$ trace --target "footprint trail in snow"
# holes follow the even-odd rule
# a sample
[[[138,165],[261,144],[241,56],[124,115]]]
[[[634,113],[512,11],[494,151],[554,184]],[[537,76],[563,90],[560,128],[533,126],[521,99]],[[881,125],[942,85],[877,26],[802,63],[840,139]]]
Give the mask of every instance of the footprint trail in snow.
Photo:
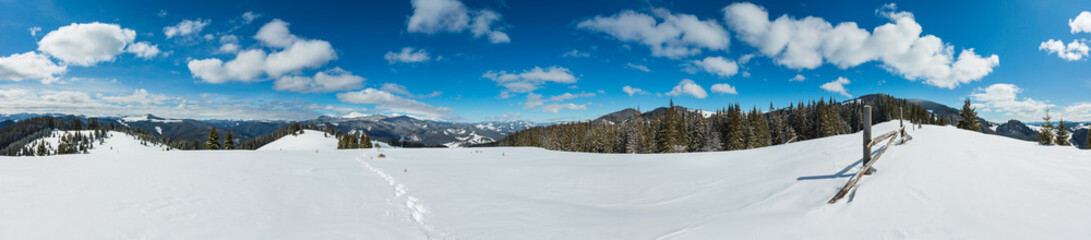
[[[424,232],[428,239],[455,239],[447,233],[442,232],[436,233],[434,227],[425,221],[425,217],[431,213],[425,206],[419,203],[419,199],[408,194],[408,189],[404,185],[399,183],[390,175],[374,167],[362,158],[358,158],[358,161],[365,167],[382,178],[390,185],[394,188],[394,199],[404,201],[404,209],[408,211],[409,219],[417,224]],[[370,160],[375,158],[369,156]]]

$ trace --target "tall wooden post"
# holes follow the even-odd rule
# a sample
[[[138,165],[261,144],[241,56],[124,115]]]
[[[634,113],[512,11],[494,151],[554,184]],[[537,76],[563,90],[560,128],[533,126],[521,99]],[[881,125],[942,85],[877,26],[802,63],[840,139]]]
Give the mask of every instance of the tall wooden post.
[[[900,127],[904,127],[903,119],[903,111],[901,107],[899,107],[899,116],[898,114],[899,120],[899,125]]]
[[[871,160],[871,150],[868,146],[872,140],[871,131],[872,123],[871,106],[865,105],[863,109],[862,125],[863,129],[863,161],[862,166],[867,165]]]

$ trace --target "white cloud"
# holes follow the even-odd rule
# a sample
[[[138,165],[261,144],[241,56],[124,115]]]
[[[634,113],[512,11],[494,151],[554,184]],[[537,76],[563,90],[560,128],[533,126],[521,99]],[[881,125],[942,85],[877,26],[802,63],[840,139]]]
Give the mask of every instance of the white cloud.
[[[160,10],[156,15],[160,17],[164,17],[168,15],[168,12],[165,10]]]
[[[487,37],[490,42],[495,44],[511,42],[509,37],[498,25],[502,16],[489,9],[469,10],[461,1],[455,0],[411,0],[414,11],[408,20],[408,32],[431,34],[442,32],[450,32],[457,33],[470,30],[476,38]]]
[[[590,103],[579,105],[571,103],[554,103],[552,104],[545,105],[541,107],[541,110],[545,112],[555,113],[559,113],[559,111],[563,109],[574,110],[586,110],[588,106],[592,104]]]
[[[359,89],[363,86],[363,82],[367,79],[355,75],[338,67],[325,71],[316,73],[313,77],[297,76],[285,76],[277,79],[274,83],[274,89],[280,91],[288,91],[304,93],[321,93]]]
[[[1044,111],[1048,108],[1055,106],[1054,105],[1028,98],[1021,100],[1017,99],[1017,94],[1024,90],[1015,85],[999,83],[991,85],[984,89],[978,88],[969,96],[982,107],[981,111],[989,111],[1003,113],[1008,116],[1017,117],[1023,119],[1035,119],[1044,116]]]
[[[723,8],[725,22],[741,40],[758,49],[760,53],[773,59],[775,63],[793,69],[815,69],[827,61],[843,69],[854,67],[869,61],[879,61],[884,69],[910,80],[922,80],[926,84],[951,89],[963,84],[979,80],[989,74],[999,63],[999,58],[995,55],[984,57],[977,55],[972,48],[962,50],[956,58],[954,48],[934,35],[921,36],[922,28],[909,12],[895,12],[897,5],[885,5],[876,12],[892,21],[877,27],[870,32],[857,26],[855,22],[845,22],[834,25],[821,18],[810,16],[800,19],[785,15],[770,21],[768,12],[762,7],[749,3],[735,3]]]
[[[411,98],[429,98],[441,95],[443,93],[439,91],[433,91],[432,93],[424,95],[417,95],[412,93],[408,91],[406,87],[402,85],[394,83],[384,83],[380,90],[389,92],[403,95],[407,96]]]
[[[172,99],[172,98],[164,95],[158,94],[152,94],[148,93],[145,89],[136,89],[132,95],[124,96],[105,96],[100,98],[105,101],[122,105],[154,105],[161,104],[165,101]]]
[[[127,47],[125,51],[134,54],[138,57],[146,59],[150,59],[155,57],[160,54],[160,50],[158,49],[158,45],[153,45],[145,41],[141,41],[143,42],[138,42],[131,44]]]
[[[263,27],[254,38],[266,45],[283,49],[266,54],[263,49],[253,49],[237,52],[235,59],[225,62],[214,58],[188,61],[188,66],[194,77],[210,83],[222,83],[233,80],[247,82],[269,80],[261,77],[263,73],[273,78],[277,78],[286,74],[320,67],[337,58],[336,53],[329,42],[321,40],[312,40],[300,38],[290,33],[287,28],[288,23],[275,19]]]
[[[646,66],[632,63],[629,63],[625,66],[632,69],[634,69],[639,70],[645,72],[650,72],[651,70],[647,67]]]
[[[1082,11],[1077,17],[1073,19],[1069,19],[1068,23],[1071,29],[1071,33],[1074,34],[1082,32],[1091,33],[1091,12],[1087,11]]]
[[[249,24],[253,22],[256,19],[261,16],[260,14],[256,14],[251,11],[248,11],[241,15],[242,23],[245,24]]]
[[[32,36],[37,36],[38,33],[41,32],[42,29],[40,27],[34,26],[36,27],[32,27],[28,28],[28,30]]]
[[[347,103],[364,104],[375,104],[377,109],[393,112],[422,115],[434,118],[440,118],[448,115],[451,110],[450,108],[433,106],[410,99],[403,98],[390,93],[372,88],[368,88],[361,91],[338,93],[337,97],[339,101]]]
[[[590,54],[585,52],[580,52],[579,50],[575,49],[572,50],[563,54],[562,57],[582,58],[585,58],[590,57]]]
[[[526,95],[526,99],[523,103],[524,107],[524,109],[531,109],[540,106],[545,105],[543,104],[547,101],[543,99],[541,94],[529,93]]]
[[[728,85],[730,84],[723,83],[719,83],[717,84],[713,84],[710,88],[710,89],[713,93],[730,94],[734,95],[738,94],[735,88],[735,87]]]
[[[821,89],[834,93],[838,93],[848,98],[852,98],[852,95],[849,94],[845,88],[844,85],[850,84],[850,80],[843,77],[839,77],[839,78],[831,82],[826,83],[820,86]]]
[[[662,57],[677,59],[698,54],[703,49],[727,51],[730,40],[725,29],[714,20],[699,20],[695,15],[683,14],[672,14],[667,9],[653,9],[651,15],[630,10],[626,10],[611,16],[597,16],[579,23],[578,28],[606,33],[621,41],[628,42],[638,42],[647,46],[651,49],[652,55]]]
[[[749,62],[755,55],[753,54],[744,54],[738,58],[738,63],[741,64],[745,64]]]
[[[624,86],[622,90],[630,96],[637,95],[637,94],[641,95],[645,95],[649,93],[639,88],[634,88],[630,86]]]
[[[525,70],[520,73],[501,71],[487,71],[482,77],[495,81],[498,85],[503,86],[510,92],[521,93],[530,92],[538,89],[544,84],[548,82],[562,83],[569,84],[577,82],[577,79],[568,68],[553,66],[547,69],[543,69],[539,67],[535,67],[530,70]]]
[[[806,80],[806,77],[800,74],[796,74],[793,78],[789,79],[790,82],[801,82]]]
[[[1065,45],[1063,41],[1051,39],[1041,43],[1039,47],[1039,51],[1045,51],[1048,53],[1054,53],[1063,60],[1072,61],[1080,60],[1088,56],[1090,48],[1085,41],[1075,40],[1066,45]]]
[[[24,53],[11,55],[4,57],[0,57],[0,80],[18,81],[27,80],[39,80],[43,83],[47,84],[57,81],[58,76],[64,74],[67,70],[67,66],[59,66],[46,56],[35,52],[32,51]]]
[[[665,94],[671,96],[678,96],[689,95],[701,99],[707,98],[708,94],[701,86],[697,84],[693,81],[689,79],[683,79],[679,84],[674,87],[671,91]]]
[[[66,64],[82,66],[91,66],[98,62],[113,61],[118,54],[124,52],[126,46],[135,40],[136,32],[130,29],[121,28],[119,25],[94,22],[82,24],[74,23],[48,33],[38,42],[38,50],[60,60]]]
[[[242,48],[238,43],[238,37],[234,35],[224,35],[220,37],[221,47],[215,53],[236,53]]]
[[[268,46],[279,48],[285,48],[301,40],[301,39],[289,31],[289,23],[279,19],[273,19],[272,21],[262,26],[253,38]]]
[[[722,58],[723,57],[707,57],[702,60],[692,60],[691,63],[702,68],[706,72],[716,75],[720,77],[730,77],[738,73],[738,65],[734,61]]]
[[[399,62],[406,63],[415,63],[424,62],[428,61],[432,59],[427,51],[423,49],[415,49],[412,47],[403,47],[400,52],[388,52],[383,56],[390,64],[394,64]]]
[[[190,20],[186,19],[174,26],[168,26],[163,28],[164,33],[167,39],[177,36],[182,37],[193,35],[200,33],[203,29],[205,27],[211,23],[211,20],[204,20],[199,18],[195,20]]]
[[[1064,108],[1064,117],[1066,120],[1079,121],[1087,121],[1091,120],[1091,103],[1077,103],[1070,106]]]

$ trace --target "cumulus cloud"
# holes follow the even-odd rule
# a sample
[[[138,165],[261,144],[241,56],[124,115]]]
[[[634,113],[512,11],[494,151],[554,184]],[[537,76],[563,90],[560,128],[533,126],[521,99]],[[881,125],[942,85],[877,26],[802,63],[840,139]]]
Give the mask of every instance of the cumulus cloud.
[[[719,83],[717,84],[713,84],[710,88],[710,89],[713,93],[728,94],[734,95],[738,94],[735,88],[735,87],[728,85],[730,84],[723,83]]]
[[[983,89],[981,88],[976,89],[970,96],[978,105],[982,107],[981,111],[988,111],[1002,113],[1006,115],[1023,119],[1035,119],[1044,115],[1044,111],[1048,108],[1055,106],[1055,105],[1039,101],[1029,98],[1018,99],[1017,95],[1024,90],[1013,84],[997,83]]]
[[[989,74],[999,63],[999,58],[995,55],[984,57],[976,54],[972,48],[961,50],[956,59],[954,47],[931,35],[921,36],[922,28],[909,12],[896,12],[896,5],[885,5],[876,12],[892,21],[877,27],[870,31],[860,28],[853,22],[845,22],[834,25],[821,18],[810,16],[799,19],[784,14],[771,21],[768,11],[752,3],[733,3],[723,9],[725,22],[736,34],[740,40],[758,49],[760,53],[773,59],[775,63],[793,69],[815,69],[827,61],[843,69],[854,67],[869,61],[879,61],[884,69],[910,80],[922,80],[926,84],[951,89],[963,84],[979,80]]]
[[[400,52],[387,52],[383,57],[391,64],[400,63],[415,63],[424,62],[428,61],[432,59],[427,51],[423,49],[415,49],[412,47],[403,47]]]
[[[578,98],[583,97],[592,97],[597,95],[594,93],[586,92],[582,92],[580,93],[574,94],[570,93],[566,93],[559,95],[553,96],[549,99],[552,101],[564,101]]]
[[[632,63],[628,63],[625,67],[629,68],[645,72],[650,72],[651,70],[647,67],[646,66]]]
[[[274,83],[274,89],[280,91],[288,91],[304,93],[322,93],[338,91],[352,90],[361,88],[366,79],[355,75],[338,67],[325,71],[316,73],[313,77],[299,76],[285,76],[277,79]]]
[[[1091,103],[1077,103],[1070,106],[1064,108],[1064,116],[1066,120],[1081,121],[1086,121],[1091,120]]]
[[[542,112],[558,113],[561,109],[578,110],[586,110],[586,106],[590,105],[590,103],[581,105],[570,103],[558,103],[565,101],[583,97],[592,97],[597,95],[594,93],[582,92],[576,94],[570,93],[566,93],[559,95],[552,96],[547,99],[543,95],[534,93],[527,93],[525,101],[521,103],[524,107],[524,109],[530,109],[539,108]]]
[[[850,84],[850,80],[843,77],[839,77],[839,78],[831,82],[826,83],[820,86],[821,89],[834,93],[838,93],[848,98],[852,98],[851,94],[847,93],[847,89],[843,86],[849,84]]]
[[[806,80],[806,77],[800,74],[796,74],[793,78],[789,79],[790,82],[801,82]]]
[[[708,95],[704,88],[697,84],[693,81],[689,79],[683,79],[679,84],[674,87],[671,91],[664,94],[671,96],[678,96],[689,95],[699,99],[707,98]]]
[[[1082,11],[1077,17],[1073,19],[1069,19],[1068,23],[1070,27],[1072,35],[1080,32],[1091,33],[1091,12],[1087,11]]]
[[[639,88],[635,88],[630,86],[624,86],[622,90],[630,96],[637,95],[645,95],[649,93]]]
[[[204,20],[199,18],[195,20],[190,20],[186,19],[181,21],[177,25],[164,27],[163,29],[165,36],[169,39],[177,36],[180,37],[195,35],[201,32],[203,28],[210,24],[212,20]]]
[[[137,42],[128,46],[125,51],[134,54],[138,57],[146,59],[150,59],[155,57],[160,54],[160,50],[158,49],[158,45],[153,45],[145,41]]]
[[[372,88],[368,88],[361,91],[338,93],[337,97],[339,101],[347,103],[362,104],[375,104],[377,109],[393,112],[421,115],[432,118],[441,118],[447,116],[451,110],[450,108],[434,106],[398,96],[388,92]]]
[[[414,94],[408,91],[406,87],[402,85],[394,83],[384,83],[381,88],[381,90],[393,93],[404,95],[411,98],[429,98],[438,96],[443,93],[440,91],[433,91],[432,93],[423,95]]]
[[[461,1],[455,0],[411,0],[414,11],[408,20],[408,32],[431,34],[442,32],[448,32],[457,33],[469,30],[476,38],[487,37],[490,42],[495,44],[511,42],[509,36],[503,32],[500,21],[502,16],[494,11],[486,9],[476,10],[469,10]]]
[[[569,84],[577,82],[577,78],[573,75],[569,69],[563,67],[553,66],[546,69],[535,67],[530,70],[525,70],[520,73],[503,71],[489,71],[482,75],[483,77],[497,82],[498,85],[503,86],[510,92],[521,93],[530,92],[539,89],[544,84],[549,82]]]
[[[699,67],[705,71],[720,77],[730,77],[738,73],[739,66],[734,61],[726,59],[722,57],[707,57],[702,60],[692,60],[691,63]]]
[[[275,19],[262,27],[254,38],[265,45],[280,49],[267,54],[263,49],[252,49],[238,52],[234,59],[227,62],[214,58],[195,60],[190,60],[187,65],[193,76],[209,83],[223,83],[229,81],[239,81],[248,82],[269,80],[262,77],[262,73],[273,78],[278,78],[286,74],[308,69],[318,68],[337,58],[336,53],[328,41],[304,39],[291,34],[288,30],[288,23]]]
[[[92,23],[75,23],[47,33],[38,43],[38,50],[60,60],[65,64],[83,66],[90,66],[100,62],[113,61],[117,55],[124,52],[126,46],[135,40],[136,32],[130,29],[121,28],[118,24]]]
[[[1063,41],[1051,39],[1041,43],[1039,47],[1039,51],[1045,51],[1048,53],[1055,54],[1062,59],[1069,61],[1075,61],[1080,60],[1088,56],[1090,48],[1086,43],[1086,41],[1078,40],[1074,40],[1066,45]]]
[[[39,80],[43,83],[47,84],[57,81],[58,76],[64,74],[67,70],[67,66],[59,66],[45,55],[32,51],[27,53],[15,54],[4,57],[0,57],[0,80],[18,81],[27,80]]]
[[[242,48],[238,43],[238,37],[234,35],[224,35],[220,37],[221,47],[215,53],[236,53]]]
[[[630,10],[626,10],[611,16],[597,16],[579,23],[577,28],[605,33],[623,42],[637,42],[648,46],[651,50],[652,55],[662,57],[677,59],[698,54],[703,49],[727,51],[730,41],[726,30],[714,20],[700,20],[695,15],[683,14],[672,14],[668,9],[653,9],[651,15]]]

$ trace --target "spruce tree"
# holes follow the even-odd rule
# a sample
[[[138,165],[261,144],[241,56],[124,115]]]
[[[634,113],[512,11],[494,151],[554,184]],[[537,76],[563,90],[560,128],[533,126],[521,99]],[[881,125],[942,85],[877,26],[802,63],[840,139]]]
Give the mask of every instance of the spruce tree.
[[[236,148],[235,145],[233,138],[233,134],[232,130],[229,130],[229,131],[226,135],[224,142],[224,149],[226,149],[231,150]]]
[[[221,147],[219,140],[219,136],[215,127],[212,127],[206,140],[205,144],[205,149],[212,150],[219,150]]]
[[[1056,134],[1055,135],[1054,145],[1064,146],[1070,146],[1070,143],[1068,142],[1069,134],[1066,127],[1062,117],[1062,119],[1060,119],[1059,124],[1055,130]]]
[[[1085,137],[1086,138],[1085,145],[1086,148],[1084,149],[1091,149],[1091,128],[1089,128]]]
[[[957,128],[975,131],[980,131],[980,126],[977,121],[977,115],[975,109],[971,107],[971,100],[969,98],[965,99],[959,115],[961,118],[957,124]]]
[[[1045,117],[1043,117],[1043,122],[1040,128],[1038,135],[1039,139],[1039,143],[1043,145],[1050,145],[1053,141],[1054,137],[1053,136],[1053,127],[1049,113],[1047,108]]]

